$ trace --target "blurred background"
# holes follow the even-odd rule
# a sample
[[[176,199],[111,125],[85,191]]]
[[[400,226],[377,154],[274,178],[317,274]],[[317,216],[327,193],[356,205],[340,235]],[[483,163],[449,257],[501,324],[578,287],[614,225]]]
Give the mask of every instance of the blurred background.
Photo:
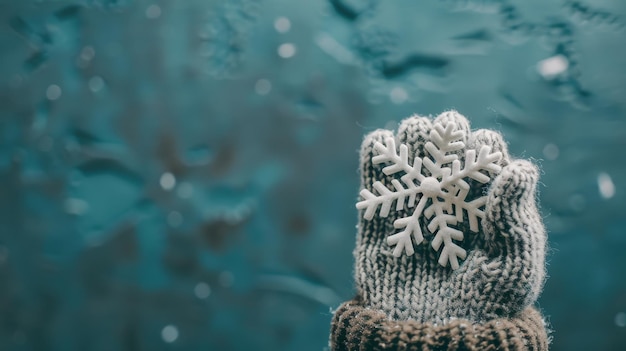
[[[412,114],[433,115],[454,107],[469,118],[474,128],[491,128],[503,132],[513,155],[534,160],[543,171],[540,187],[541,208],[549,233],[548,279],[538,305],[554,328],[552,350],[626,350],[626,24],[626,2],[619,0],[402,0],[392,1],[370,0],[151,0],[0,0],[0,350],[321,350],[326,348],[332,310],[354,295],[352,268],[358,186],[357,153],[363,135],[377,128],[396,128],[399,121]]]

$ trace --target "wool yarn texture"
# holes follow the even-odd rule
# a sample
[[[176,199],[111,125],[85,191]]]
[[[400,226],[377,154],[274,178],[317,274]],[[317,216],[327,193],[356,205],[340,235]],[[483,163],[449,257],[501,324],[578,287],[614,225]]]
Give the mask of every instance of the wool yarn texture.
[[[356,242],[354,277],[358,294],[354,300],[345,303],[335,312],[331,328],[330,345],[332,350],[408,349],[433,350],[548,350],[547,327],[539,312],[533,307],[541,291],[545,278],[546,233],[536,202],[536,191],[539,174],[537,167],[528,161],[512,159],[502,136],[497,132],[483,129],[472,131],[467,119],[456,111],[447,111],[435,118],[412,116],[402,121],[396,133],[382,129],[373,131],[365,137],[360,150],[361,193],[357,206],[359,213]]]

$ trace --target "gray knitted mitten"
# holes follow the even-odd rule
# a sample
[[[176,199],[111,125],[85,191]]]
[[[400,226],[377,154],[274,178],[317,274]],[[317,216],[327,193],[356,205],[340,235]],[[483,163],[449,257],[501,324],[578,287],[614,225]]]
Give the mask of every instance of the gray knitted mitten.
[[[361,192],[357,243],[354,253],[356,261],[355,278],[360,298],[364,307],[381,311],[392,320],[412,320],[423,323],[445,324],[457,319],[480,323],[494,319],[515,317],[535,302],[541,290],[545,275],[546,233],[536,206],[535,194],[539,171],[534,165],[525,160],[510,160],[502,135],[490,130],[470,131],[468,120],[456,111],[448,111],[433,120],[416,116],[404,119],[395,135],[389,130],[376,130],[365,137],[360,153]]]

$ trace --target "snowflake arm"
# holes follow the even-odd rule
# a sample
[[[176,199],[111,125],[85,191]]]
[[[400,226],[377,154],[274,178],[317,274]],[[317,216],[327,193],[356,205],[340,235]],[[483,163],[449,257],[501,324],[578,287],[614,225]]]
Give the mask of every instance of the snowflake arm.
[[[502,157],[502,153],[498,152],[491,153],[491,149],[489,146],[483,145],[479,151],[478,157],[474,149],[466,150],[465,156],[465,160],[463,169],[461,169],[461,162],[456,158],[452,163],[452,167],[450,175],[445,177],[442,181],[442,186],[446,187],[452,183],[455,183],[463,189],[469,189],[469,185],[462,178],[469,177],[484,184],[490,180],[490,177],[480,171],[486,171],[494,173],[500,172],[501,168],[497,163]]]
[[[400,172],[404,172],[406,174],[400,179],[410,187],[416,185],[411,181],[416,179],[420,181],[424,178],[421,173],[422,159],[418,157],[415,158],[412,167],[408,161],[408,148],[404,143],[399,146],[400,154],[396,154],[396,147],[394,138],[387,138],[384,143],[376,142],[374,146],[379,155],[372,157],[372,163],[377,164],[388,162],[391,164],[383,168],[383,173],[390,175]]]
[[[414,253],[413,243],[411,241],[411,236],[412,234],[415,241],[415,245],[419,245],[424,240],[419,219],[426,204],[427,198],[422,196],[412,215],[404,218],[397,219],[394,223],[394,227],[398,229],[404,228],[404,230],[398,233],[392,235],[387,238],[388,245],[392,246],[396,246],[393,252],[394,256],[399,257],[401,256],[403,249],[409,257]]]
[[[463,131],[459,131],[455,130],[455,126],[452,124],[448,124],[445,128],[440,124],[435,124],[433,129],[431,130],[430,135],[431,142],[427,142],[425,146],[426,149],[435,160],[438,166],[451,162],[457,158],[456,154],[447,155],[447,153],[458,151],[464,148],[465,144],[461,141],[464,135]]]
[[[381,182],[377,181],[372,185],[379,195],[376,195],[367,189],[362,189],[360,193],[364,200],[357,203],[357,209],[365,209],[364,218],[370,220],[372,219],[379,205],[380,207],[379,215],[384,218],[388,216],[393,202],[396,201],[396,211],[402,210],[404,207],[405,199],[407,195],[414,201],[416,194],[416,189],[405,189],[399,181],[394,178],[391,182],[396,191],[391,191]]]
[[[459,193],[452,199],[453,204],[454,202],[456,218],[457,222],[463,222],[463,216],[464,210],[466,212],[470,227],[470,230],[474,232],[478,232],[479,228],[478,223],[480,217],[481,221],[485,215],[481,209],[486,203],[487,199],[484,195],[470,202],[466,202],[465,200],[469,190],[464,189],[460,189]]]
[[[432,158],[424,157],[423,164],[434,177],[445,177],[449,175],[450,171],[449,167],[442,167],[443,165],[458,162],[458,155],[454,153],[448,154],[465,148],[465,144],[461,141],[464,135],[463,131],[455,131],[454,125],[448,124],[445,128],[440,124],[436,124],[430,133],[431,141],[427,142],[424,147]]]
[[[449,262],[453,270],[459,268],[458,258],[464,259],[466,256],[466,251],[451,240],[463,241],[464,236],[461,231],[448,226],[449,224],[453,225],[457,223],[456,217],[448,214],[444,214],[443,209],[438,200],[434,200],[432,207],[434,207],[434,217],[428,225],[428,229],[432,232],[436,234],[432,242],[432,247],[438,251],[443,243],[444,245],[438,263],[445,267]]]
[[[392,203],[396,201],[396,211],[404,210],[406,196],[408,196],[407,207],[413,207],[417,196],[421,189],[415,185],[414,180],[422,181],[425,177],[421,174],[422,160],[417,156],[412,166],[408,161],[408,147],[402,143],[400,146],[400,154],[396,154],[396,148],[394,138],[386,138],[386,146],[378,142],[373,146],[379,154],[371,159],[374,164],[389,162],[392,164],[383,168],[383,173],[390,175],[400,172],[406,173],[401,178],[406,188],[396,179],[392,179],[391,182],[396,191],[390,191],[381,181],[377,181],[371,185],[378,194],[378,196],[367,189],[361,190],[360,194],[364,200],[357,203],[357,209],[365,209],[364,218],[371,220],[375,214],[376,210],[380,205],[380,210],[379,215],[384,218],[388,216]]]

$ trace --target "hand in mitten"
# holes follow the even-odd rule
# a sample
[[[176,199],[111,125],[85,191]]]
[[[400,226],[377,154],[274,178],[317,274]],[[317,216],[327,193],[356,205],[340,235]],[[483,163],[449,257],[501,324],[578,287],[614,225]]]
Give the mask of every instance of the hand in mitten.
[[[359,307],[387,321],[409,321],[434,327],[452,325],[460,320],[475,326],[495,321],[493,325],[516,318],[532,318],[534,331],[545,336],[540,316],[531,308],[541,290],[545,274],[545,231],[536,206],[535,194],[538,177],[537,168],[528,161],[510,159],[505,143],[499,133],[487,130],[470,131],[468,121],[455,110],[441,114],[433,121],[424,117],[410,117],[402,122],[396,135],[387,130],[377,130],[369,134],[363,142],[360,155],[361,191],[357,244],[354,253],[358,299],[341,307]],[[350,316],[335,316],[335,323],[342,323],[345,328],[358,311],[354,310]],[[341,333],[334,324],[332,333]],[[330,339],[337,341],[337,334]]]

